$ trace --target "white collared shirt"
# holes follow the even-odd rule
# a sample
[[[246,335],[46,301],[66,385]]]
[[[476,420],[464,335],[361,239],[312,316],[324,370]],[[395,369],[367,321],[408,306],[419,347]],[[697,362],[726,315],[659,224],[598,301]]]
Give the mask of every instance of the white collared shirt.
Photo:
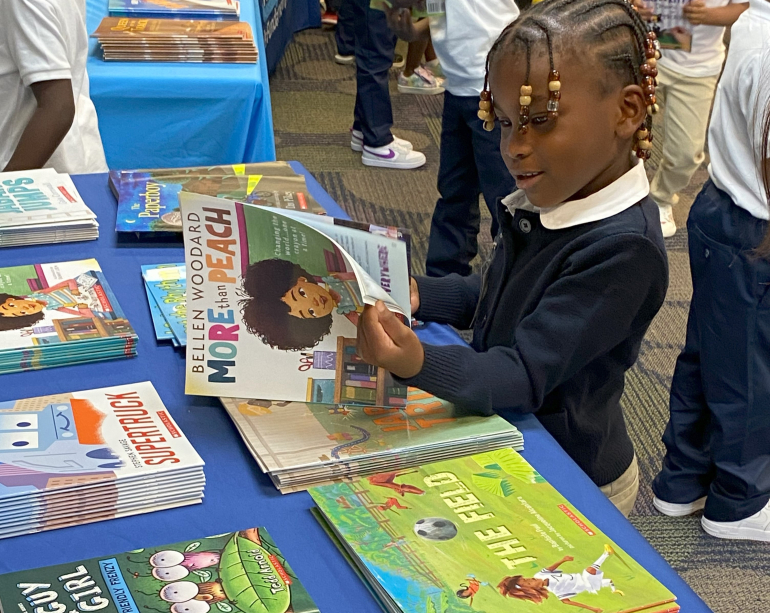
[[[517,208],[539,213],[542,226],[550,230],[559,230],[606,219],[622,212],[647,196],[650,190],[648,179],[642,161],[634,156],[635,163],[632,169],[604,188],[582,199],[568,201],[550,208],[538,208],[531,204],[522,190],[518,190],[501,201],[513,215]]]
[[[732,27],[731,42],[725,67],[716,92],[708,136],[710,160],[709,173],[716,186],[730,195],[735,204],[759,219],[769,219],[767,196],[762,183],[760,166],[762,159],[770,157],[770,150],[761,153],[761,132],[763,115],[770,101],[770,0],[750,0],[750,5]]]

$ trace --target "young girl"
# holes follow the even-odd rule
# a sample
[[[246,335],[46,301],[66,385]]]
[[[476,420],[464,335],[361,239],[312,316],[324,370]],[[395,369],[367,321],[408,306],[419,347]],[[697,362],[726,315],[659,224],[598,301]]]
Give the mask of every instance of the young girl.
[[[770,541],[770,350],[770,233],[768,227],[770,196],[770,1],[751,0],[749,8],[734,25],[728,57],[717,91],[709,132],[710,177],[693,205],[687,224],[693,288],[685,347],[677,361],[670,397],[670,420],[663,437],[667,450],[662,469],[653,484],[655,508],[667,515],[680,516],[705,508],[701,526],[715,537]]]
[[[241,303],[243,318],[249,332],[259,337],[265,344],[278,349],[296,351],[313,347],[332,330],[332,312],[344,315],[355,325],[358,321],[358,311],[362,308],[363,302],[356,283],[354,273],[331,273],[325,277],[315,277],[293,262],[280,259],[269,259],[253,263],[246,270],[242,288],[245,296]]]
[[[501,152],[520,189],[502,201],[498,214],[501,228],[485,279],[452,275],[440,279],[424,278],[414,280],[412,305],[417,318],[474,330],[471,347],[422,345],[414,333],[388,314],[382,304],[365,310],[358,328],[359,353],[365,361],[387,368],[404,382],[481,413],[507,409],[519,413],[533,413],[579,465],[625,514],[631,510],[638,490],[638,471],[620,405],[625,373],[636,360],[644,333],[662,304],[667,289],[668,269],[657,207],[648,196],[649,187],[641,159],[651,150],[649,112],[655,112],[656,43],[631,5],[621,0],[546,0],[530,8],[502,32],[488,55],[488,85],[481,94],[480,113],[490,130],[496,116],[501,126]]]
[[[55,310],[73,315],[87,317],[93,317],[94,313],[89,309],[87,304],[81,301],[80,290],[75,279],[68,279],[48,288],[20,296],[0,292],[0,331],[19,330],[33,326],[44,319],[46,310]]]

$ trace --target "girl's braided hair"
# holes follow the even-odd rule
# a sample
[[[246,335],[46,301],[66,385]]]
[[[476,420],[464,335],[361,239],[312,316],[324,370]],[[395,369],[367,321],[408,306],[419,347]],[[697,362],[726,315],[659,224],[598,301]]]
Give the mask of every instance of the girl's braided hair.
[[[656,38],[633,6],[625,0],[543,0],[522,12],[519,18],[506,27],[492,46],[487,56],[484,86],[481,97],[479,116],[490,129],[495,116],[489,88],[489,67],[501,53],[524,50],[526,54],[526,81],[521,87],[519,130],[526,133],[529,116],[529,96],[532,90],[529,81],[531,54],[541,44],[548,55],[550,67],[548,112],[552,120],[558,116],[558,102],[561,96],[559,77],[554,65],[554,40],[562,47],[579,46],[578,52],[591,54],[599,65],[624,86],[635,84],[643,89],[647,106],[647,115],[637,134],[636,152],[639,157],[648,158],[651,147],[652,114],[657,112],[655,93],[658,51]],[[610,91],[612,79],[603,79],[606,91]]]

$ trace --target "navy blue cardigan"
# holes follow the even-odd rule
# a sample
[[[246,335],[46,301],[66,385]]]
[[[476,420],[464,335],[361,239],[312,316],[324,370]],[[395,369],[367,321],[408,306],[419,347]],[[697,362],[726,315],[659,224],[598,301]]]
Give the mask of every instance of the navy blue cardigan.
[[[629,466],[634,454],[620,406],[625,372],[635,363],[645,332],[664,301],[668,283],[668,263],[656,204],[648,197],[624,211],[606,219],[559,230],[548,230],[541,224],[539,214],[520,209],[511,214],[502,203],[499,210],[500,230],[484,281],[477,275],[469,277],[417,278],[421,304],[416,318],[473,330],[472,347],[425,345],[425,363],[419,375],[403,381],[474,411],[489,414],[495,411],[532,412],[585,472],[600,486],[616,480]]]

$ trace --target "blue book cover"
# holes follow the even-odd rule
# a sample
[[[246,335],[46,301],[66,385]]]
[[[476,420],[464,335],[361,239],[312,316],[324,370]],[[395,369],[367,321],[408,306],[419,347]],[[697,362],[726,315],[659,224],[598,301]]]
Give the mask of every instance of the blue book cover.
[[[155,303],[160,311],[160,315],[168,326],[175,344],[186,347],[186,269],[184,263],[179,264],[166,264],[142,266],[142,272],[148,294]]]
[[[109,15],[114,16],[143,16],[161,18],[165,17],[183,19],[238,19],[240,12],[239,2],[235,0],[109,0]]]

